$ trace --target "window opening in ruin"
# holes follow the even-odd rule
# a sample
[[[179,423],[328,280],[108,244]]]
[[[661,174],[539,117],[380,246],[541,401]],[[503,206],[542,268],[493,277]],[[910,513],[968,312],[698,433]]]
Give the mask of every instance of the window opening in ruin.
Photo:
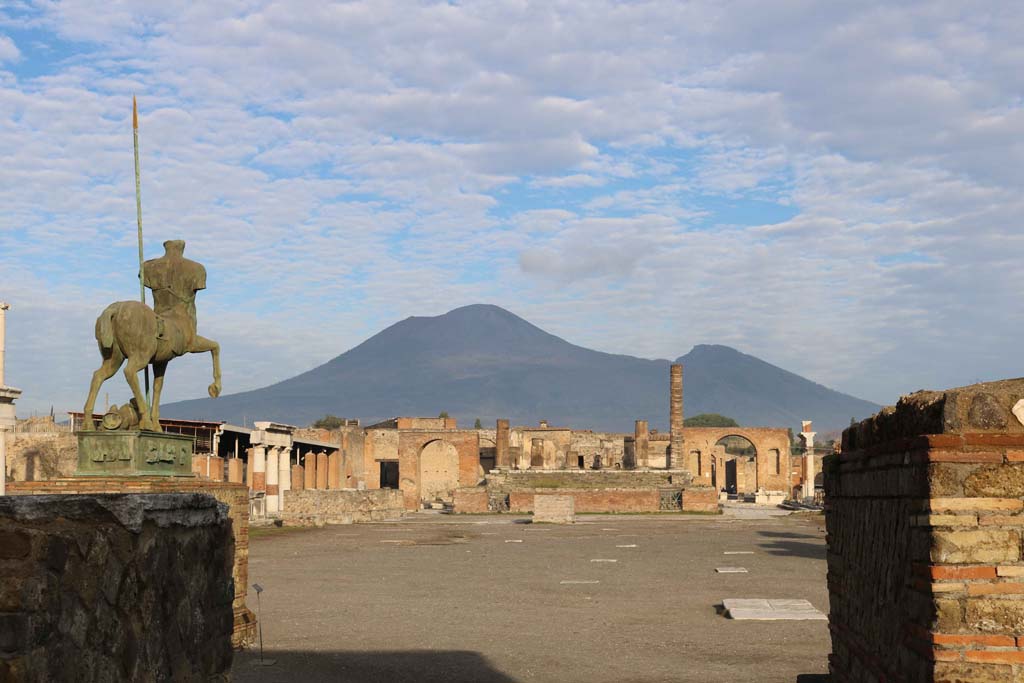
[[[777,449],[772,449],[772,453],[774,454],[775,464],[775,471],[776,475],[781,474],[781,464],[782,464],[780,451]]]
[[[399,489],[399,461],[380,461],[380,489]]]
[[[579,470],[585,469],[585,456],[578,456],[577,459],[577,466]]]

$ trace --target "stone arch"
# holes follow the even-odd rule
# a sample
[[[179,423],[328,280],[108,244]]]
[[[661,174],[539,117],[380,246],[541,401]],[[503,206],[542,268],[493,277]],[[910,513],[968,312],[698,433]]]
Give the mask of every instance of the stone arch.
[[[420,498],[425,501],[444,500],[449,501],[453,500],[455,490],[459,485],[459,456],[458,451],[454,445],[443,439],[433,439],[424,444],[419,453],[419,480]]]

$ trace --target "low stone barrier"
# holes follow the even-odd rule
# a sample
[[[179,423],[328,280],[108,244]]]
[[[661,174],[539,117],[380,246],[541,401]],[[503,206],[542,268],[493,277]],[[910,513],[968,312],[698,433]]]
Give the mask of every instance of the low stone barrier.
[[[467,513],[472,514],[487,513],[489,510],[489,496],[486,488],[480,487],[462,488],[455,490],[453,502],[455,513]]]
[[[575,513],[634,512],[658,512],[660,508],[660,492],[656,489],[607,489],[591,490],[569,489],[537,489],[512,491],[509,495],[510,512],[520,514],[534,511],[534,496],[555,494],[573,497]]]
[[[844,431],[841,454],[825,457],[824,466],[832,652],[829,662],[833,680],[838,682],[915,681],[955,681],[969,683],[1024,680],[1024,564],[1021,548],[1024,518],[1024,379],[976,385],[942,392],[920,392],[902,398],[898,404]]]
[[[256,617],[246,604],[248,580],[249,528],[249,503],[247,486],[240,483],[217,482],[191,477],[138,476],[134,477],[71,477],[46,481],[7,482],[7,495],[92,494],[111,493],[205,493],[228,506],[228,516],[232,526],[234,555],[233,574],[235,595],[233,603],[234,619],[233,646],[237,649],[256,643]]]
[[[403,493],[396,489],[376,489],[366,490],[348,489],[332,490],[306,489],[301,491],[289,490],[284,492],[284,509],[281,515],[284,524],[298,526],[320,526],[328,524],[348,524],[400,518],[405,513]]]
[[[538,494],[534,496],[533,511],[533,522],[540,523],[571,524],[575,522],[574,497],[567,495]]]
[[[719,511],[719,499],[717,490],[712,487],[691,487],[682,490],[681,503],[682,511],[687,512],[716,513]]]
[[[161,494],[157,495],[61,495],[0,497],[0,680],[52,681],[183,680],[227,680],[232,661],[233,601],[232,563],[234,555],[231,524],[226,506],[203,494]]]

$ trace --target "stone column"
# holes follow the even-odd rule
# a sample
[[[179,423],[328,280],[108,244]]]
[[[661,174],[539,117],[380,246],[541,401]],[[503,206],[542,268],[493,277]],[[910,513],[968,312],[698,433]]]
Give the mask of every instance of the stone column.
[[[303,460],[304,466],[304,488],[307,489],[316,489],[316,455],[308,451]]]
[[[683,366],[679,364],[672,364],[670,370],[670,453],[666,460],[666,467],[670,469],[674,467],[681,468],[685,467],[685,459],[683,453]]]
[[[292,491],[301,491],[306,488],[306,475],[305,468],[301,465],[292,465]]]
[[[266,447],[262,445],[257,445],[252,447],[252,455],[250,459],[252,464],[252,478],[248,487],[255,492],[266,492],[267,488],[266,463]]]
[[[278,453],[278,466],[279,474],[278,478],[279,492],[279,511],[284,511],[285,499],[284,492],[291,489],[291,447],[280,447]]]
[[[648,422],[645,420],[635,420],[634,442],[635,466],[643,468],[649,467],[649,433]]]
[[[10,307],[8,303],[0,302],[0,495],[6,495],[6,477],[7,473],[6,454],[6,432],[14,428],[16,421],[14,402],[21,394],[21,390],[6,386],[4,377],[5,369],[5,330],[6,312]]]
[[[233,458],[228,460],[228,481],[232,483],[242,483],[243,479],[243,464],[241,459],[237,458]]]
[[[9,304],[0,301],[0,387],[5,387],[5,329],[6,311],[10,308]]]
[[[509,455],[509,419],[498,419],[496,426],[496,467],[500,469],[511,469],[512,465]]]
[[[267,452],[265,467],[266,485],[266,510],[268,514],[273,514],[279,512],[279,449],[274,447],[270,447]]]
[[[328,477],[329,461],[326,452],[321,451],[316,454],[316,488],[320,490],[326,490],[328,487]]]
[[[813,451],[816,432],[812,431],[812,421],[803,421],[801,435],[805,449],[804,460],[804,475],[802,489],[802,494],[804,498],[813,498],[814,493],[815,464]]]

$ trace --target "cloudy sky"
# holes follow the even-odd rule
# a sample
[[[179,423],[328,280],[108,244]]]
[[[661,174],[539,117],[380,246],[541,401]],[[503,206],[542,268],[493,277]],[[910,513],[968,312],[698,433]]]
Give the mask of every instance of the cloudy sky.
[[[92,335],[94,319],[108,302],[138,296],[130,96],[140,97],[145,255],[159,256],[164,238],[187,239],[187,255],[207,265],[210,288],[199,296],[200,329],[224,347],[224,392],[255,388],[311,368],[408,315],[436,315],[469,302],[495,303],[576,344],[651,358],[674,358],[698,343],[725,343],[837,389],[886,404],[905,392],[1019,375],[1024,320],[1024,229],[1024,10],[1020,3],[763,1],[346,3],[160,0],[0,0],[0,299],[9,301],[7,382],[25,390],[19,414],[80,407],[98,357]],[[171,366],[165,399],[201,396],[208,382],[209,358],[193,356]],[[128,390],[119,377],[107,384],[111,402],[123,402]]]

